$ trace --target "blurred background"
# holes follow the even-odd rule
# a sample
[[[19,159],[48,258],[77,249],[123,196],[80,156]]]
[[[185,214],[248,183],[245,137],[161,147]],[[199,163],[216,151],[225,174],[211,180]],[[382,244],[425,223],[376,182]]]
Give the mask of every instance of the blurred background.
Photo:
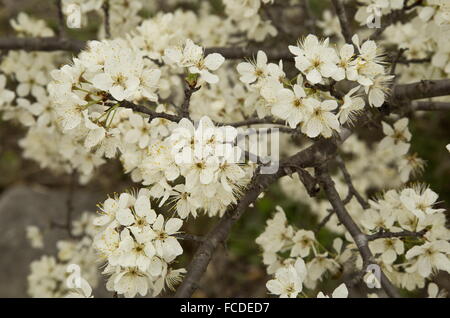
[[[18,142],[24,134],[22,126],[0,120],[0,297],[27,297],[27,278],[30,262],[44,254],[54,254],[56,250],[55,242],[60,239],[67,239],[66,231],[51,226],[52,222],[64,222],[66,215],[66,204],[72,177],[65,175],[56,175],[49,171],[42,170],[33,161],[23,160]],[[226,246],[222,247],[216,254],[195,296],[224,297],[263,297],[267,296],[265,285],[268,279],[255,238],[263,231],[266,221],[275,210],[275,206],[279,205],[283,207],[290,222],[300,228],[313,229],[319,220],[309,212],[307,207],[289,200],[276,185],[256,205],[247,212],[234,228]],[[450,202],[450,156],[445,147],[450,141],[450,114],[442,112],[430,112],[411,119],[412,143],[412,150],[420,155],[426,162],[426,168],[422,180],[431,185],[443,201]],[[97,172],[92,182],[85,186],[76,185],[74,189],[74,218],[85,210],[95,212],[97,203],[103,201],[108,194],[125,190],[136,185],[131,182],[128,176],[123,174],[119,163],[112,161]],[[54,28],[57,24],[55,7],[52,0],[0,0],[0,36],[14,35],[8,21],[22,11],[46,20]],[[36,225],[42,229],[45,239],[45,250],[32,249],[25,236],[25,228],[29,225]],[[195,223],[189,222],[186,232],[202,235],[218,220],[200,216]],[[81,39],[95,39],[96,21],[94,17],[87,28],[77,31],[70,30],[70,36]],[[182,245],[185,249],[180,265],[187,264],[196,248],[196,242],[186,242]],[[319,17],[330,1],[310,1],[315,16]],[[326,291],[332,290],[336,284],[331,276],[320,288]],[[318,237],[326,241],[330,236],[326,229],[322,229]],[[212,1],[219,14],[221,9],[219,1]],[[448,287],[448,277],[444,276],[440,280]],[[111,295],[103,291],[99,293],[109,298]],[[370,138],[381,138],[381,132],[378,136],[371,134]],[[194,6],[196,1],[191,1],[187,6]]]

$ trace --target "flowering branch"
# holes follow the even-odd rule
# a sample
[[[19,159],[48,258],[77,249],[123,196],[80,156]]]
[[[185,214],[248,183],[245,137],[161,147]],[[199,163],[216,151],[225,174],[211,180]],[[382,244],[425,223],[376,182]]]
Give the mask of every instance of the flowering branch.
[[[182,117],[162,112],[157,112],[152,110],[147,107],[142,105],[138,105],[126,100],[120,101],[115,101],[119,102],[121,107],[132,109],[134,111],[142,113],[148,115],[150,121],[155,118],[163,118],[169,120],[169,121],[178,122],[182,119]],[[116,100],[109,94],[106,96],[106,100],[110,99],[111,100]]]
[[[337,149],[337,144],[341,143],[347,139],[351,133],[349,130],[344,129],[336,143],[332,141],[323,139],[304,150],[287,159],[280,162],[280,168],[277,173],[265,175],[256,172],[245,193],[239,200],[237,204],[229,207],[220,221],[207,235],[202,244],[195,253],[188,267],[188,271],[181,285],[177,290],[175,297],[190,297],[197,287],[200,280],[212,258],[214,252],[220,244],[226,240],[233,224],[241,217],[250,204],[254,203],[260,194],[270,185],[280,178],[293,172],[289,167],[295,166],[304,168],[317,166],[327,160],[335,154]]]
[[[339,220],[345,227],[351,235],[354,240],[363,259],[363,266],[364,270],[369,264],[375,264],[375,260],[373,255],[368,246],[368,236],[361,232],[361,231],[349,214],[344,205],[335,187],[334,183],[329,174],[328,169],[325,165],[316,169],[320,184],[321,184]],[[381,270],[381,284],[386,293],[391,297],[396,298],[400,297],[398,292],[385,274]]]
[[[443,75],[448,73],[448,53],[435,36],[423,35],[430,45],[416,48],[410,36],[381,42],[361,41],[350,13],[362,24],[373,8],[369,3],[354,2],[356,10],[346,7],[345,0],[332,0],[336,15],[324,10],[323,20],[316,20],[307,0],[294,5],[304,11],[302,15],[277,20],[282,10],[292,8],[288,3],[272,5],[270,0],[257,0],[245,6],[238,1],[224,1],[225,13],[231,19],[205,19],[208,9],[194,18],[200,27],[190,29],[193,13],[158,14],[146,20],[134,19],[140,6],[119,5],[108,0],[95,1],[89,6],[70,5],[60,0],[54,0],[58,6],[59,30],[55,30],[24,14],[10,22],[19,38],[0,38],[0,50],[51,51],[83,52],[62,67],[60,54],[18,53],[7,54],[0,77],[0,106],[5,118],[19,121],[30,129],[21,143],[26,155],[53,169],[76,171],[82,182],[88,182],[96,168],[117,157],[133,181],[144,186],[141,190],[115,194],[104,201],[96,218],[84,214],[80,221],[72,220],[73,183],[67,201],[66,224],[51,224],[68,230],[70,236],[88,234],[93,241],[87,249],[106,255],[110,286],[117,296],[159,295],[166,285],[172,290],[181,282],[175,297],[190,297],[200,282],[216,250],[225,245],[232,227],[267,188],[283,177],[298,174],[295,178],[282,180],[281,187],[304,185],[302,201],[319,206],[319,225],[313,230],[300,229],[289,223],[281,207],[256,242],[263,250],[263,261],[274,278],[266,284],[269,292],[282,297],[296,297],[311,282],[319,281],[325,270],[335,274],[343,263],[358,267],[358,283],[370,265],[378,263],[390,272],[381,273],[381,285],[390,297],[400,296],[390,279],[403,289],[405,278],[426,258],[450,255],[443,229],[438,221],[415,222],[437,213],[444,224],[443,209],[433,208],[439,196],[428,188],[415,187],[399,188],[423,167],[423,160],[410,152],[412,136],[408,128],[408,118],[381,120],[392,111],[401,114],[416,110],[450,110],[450,103],[418,100],[450,95],[450,81]],[[278,162],[269,162],[269,156],[238,149],[239,138],[246,137],[238,127],[264,125],[267,136],[274,137],[276,130],[294,135],[281,141],[299,149],[294,155],[289,148]],[[415,9],[427,1],[385,1],[382,13],[390,25],[396,21],[407,21],[418,13],[417,19],[433,19],[421,25],[437,23],[442,10],[433,4],[426,16]],[[87,22],[92,11],[104,17],[101,33],[108,40],[85,42],[64,37],[65,13],[69,22]],[[180,229],[190,215],[195,218],[200,213],[222,216],[205,237],[188,234]],[[386,136],[374,147],[367,146],[356,135],[345,148],[340,146],[359,127],[374,123]],[[404,72],[402,79],[413,84],[398,85],[395,77],[398,64],[419,64],[437,71],[430,73],[444,79],[413,82],[422,72]],[[184,250],[178,240],[194,241],[197,248],[187,269],[172,267]],[[304,30],[322,29],[325,40],[311,33],[296,43],[289,28],[305,17]],[[326,223],[340,235],[333,242],[334,254],[318,240],[317,234]],[[424,283],[437,268],[450,272],[450,262],[428,262],[416,270]],[[363,171],[378,190],[397,185],[369,204],[365,195],[373,186],[359,177]],[[177,81],[181,74],[187,74],[183,101],[178,101]],[[351,215],[347,209],[356,201],[367,212]],[[236,44],[240,47],[202,47],[196,43]],[[347,43],[336,46],[329,42],[339,36],[339,30]],[[334,181],[329,169],[335,162],[340,170]],[[39,245],[39,234],[32,228],[27,234]],[[339,148],[352,154],[346,162],[338,154]],[[72,242],[70,249],[78,250],[90,244]],[[428,231],[427,240],[407,240],[397,238],[424,236]],[[318,260],[324,267],[322,273],[313,273]],[[246,154],[244,162],[235,162],[235,155]],[[340,197],[337,189],[348,189],[347,197]],[[402,26],[395,24],[392,32],[402,34]],[[173,209],[175,213],[168,219],[161,213]],[[304,149],[299,136],[312,144]],[[322,190],[326,195],[307,202]],[[245,60],[238,64],[223,62],[227,60]],[[210,24],[213,32],[200,32]],[[386,26],[371,35],[379,37]],[[390,51],[384,57],[381,45]],[[269,164],[275,171],[264,173]],[[389,180],[378,178],[384,171]],[[154,200],[159,202],[158,208],[151,207]],[[91,292],[84,288],[83,293],[88,298]],[[362,270],[356,258],[362,257]],[[265,41],[270,35],[275,41]]]

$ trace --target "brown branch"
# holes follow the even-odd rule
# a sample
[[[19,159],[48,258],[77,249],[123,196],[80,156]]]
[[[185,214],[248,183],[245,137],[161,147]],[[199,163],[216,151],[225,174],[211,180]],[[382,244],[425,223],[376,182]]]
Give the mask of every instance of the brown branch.
[[[80,40],[55,37],[20,38],[16,37],[6,37],[4,38],[0,38],[0,50],[14,50],[37,51],[70,51],[77,53],[86,47],[86,42]],[[227,59],[241,59],[250,58],[257,55],[258,49],[253,49],[237,47],[212,47],[205,49],[205,54],[215,53],[219,53]],[[288,50],[279,50],[268,48],[262,49],[266,53],[270,61],[286,60],[293,60],[293,56]]]
[[[402,48],[400,49],[399,49],[397,53],[395,58],[392,63],[390,73],[391,75],[395,75],[397,67],[403,55],[407,50],[408,49]]]
[[[420,64],[429,63],[431,62],[431,58],[427,57],[428,58],[414,59],[400,59],[398,60],[398,64],[408,65],[413,64]]]
[[[333,215],[334,214],[334,210],[330,209],[328,212],[327,216],[320,222],[314,231],[316,234],[320,232],[320,231],[329,221]]]
[[[64,38],[66,34],[65,33],[65,19],[63,11],[62,2],[62,0],[56,0],[57,13],[58,17],[58,36]]]
[[[412,105],[412,109],[414,110],[423,111],[450,111],[450,102],[431,102],[419,101],[421,102],[416,102]]]
[[[346,209],[335,187],[334,183],[329,174],[328,169],[325,165],[316,169],[317,175],[322,186],[339,220],[350,233],[355,242],[363,260],[363,267],[365,270],[369,264],[376,264],[374,257],[368,246],[368,237],[364,234],[363,234]],[[395,298],[400,297],[398,292],[394,285],[390,281],[385,274],[381,270],[381,285],[387,294],[391,297]]]
[[[334,7],[340,23],[341,27],[341,31],[344,38],[346,42],[351,44],[352,43],[352,39],[353,33],[351,29],[351,26],[348,19],[345,7],[342,1],[343,0],[331,0],[332,3]]]
[[[51,221],[50,223],[50,227],[53,228],[58,228],[66,230],[68,233],[69,237],[74,238],[79,238],[79,237],[73,234],[72,227],[72,220],[74,208],[73,202],[74,196],[75,187],[77,182],[76,174],[77,173],[73,172],[70,177],[69,185],[67,193],[66,202],[66,219],[65,223],[59,223],[55,221]]]
[[[393,89],[392,96],[394,100],[402,101],[409,100],[415,100],[429,98],[444,96],[450,95],[450,79],[445,79],[443,80],[431,80],[418,82],[410,84],[396,85]]]
[[[384,25],[371,34],[367,40],[374,40],[378,39],[389,26],[399,21],[402,21],[408,17],[409,13],[410,10],[423,3],[423,0],[417,0],[416,2],[410,5],[405,5],[402,9],[398,10],[394,10],[390,13],[384,17],[387,21]]]
[[[102,8],[104,15],[104,20],[105,34],[107,39],[111,38],[111,34],[110,15],[110,9],[109,0],[103,2]]]
[[[145,114],[149,116],[149,121],[150,121],[155,118],[161,118],[169,120],[169,121],[178,122],[182,119],[182,117],[162,112],[157,112],[152,110],[145,106],[141,105],[133,104],[135,103],[125,100],[121,101],[117,101],[114,97],[109,94],[106,94],[104,98],[105,101],[110,100],[112,100],[120,104],[120,107],[122,107],[130,109],[136,112],[139,112]]]
[[[7,38],[0,38],[0,50],[14,50],[37,51],[67,51],[78,52],[85,48],[86,42],[78,40],[56,37],[23,38],[11,37],[10,38],[6,37]]]
[[[339,167],[343,174],[345,182],[347,183],[349,194],[351,193],[357,200],[361,206],[365,209],[369,209],[370,207],[369,203],[364,199],[356,189],[353,184],[351,176],[347,169],[343,160],[339,156],[338,158],[337,156],[336,161],[337,162]]]
[[[315,167],[319,167],[335,156],[339,144],[345,141],[352,133],[349,129],[344,128],[338,139],[320,139],[311,146],[284,160],[280,164],[280,168],[276,174],[268,175],[255,174],[244,196],[240,198],[236,206],[229,207],[222,218],[216,225],[207,235],[204,240],[195,253],[191,262],[188,267],[188,271],[182,283],[176,293],[175,297],[188,297],[192,295],[212,258],[215,251],[227,238],[232,226],[242,215],[250,204],[254,203],[260,193],[270,185],[280,178],[291,173],[292,169],[286,169],[286,167],[296,167],[300,168]],[[354,237],[364,261],[365,266],[374,262],[374,258],[369,249],[367,236],[362,233],[346,211],[342,201],[336,191],[329,175],[325,179],[325,188],[333,207],[337,214],[340,221]],[[398,293],[387,277],[382,272],[381,281],[382,286],[391,297],[398,297]],[[325,221],[324,222],[328,221],[332,214],[331,212]],[[361,120],[360,125],[366,122]],[[244,124],[250,124],[249,120]]]
[[[241,121],[223,124],[223,125],[227,125],[235,127],[249,126],[253,125],[264,124],[270,124],[284,126],[285,124],[283,121],[274,119],[275,118],[270,117],[266,117],[264,118],[251,118]]]
[[[367,236],[368,241],[371,241],[383,238],[394,238],[413,237],[422,238],[427,232],[426,228],[423,230],[419,232],[404,231],[398,232],[392,232],[380,231],[374,234],[370,235]]]
[[[303,12],[304,19],[303,23],[305,23],[306,27],[307,27],[309,32],[315,34],[316,34],[317,30],[316,23],[316,17],[311,7],[310,1],[308,0],[301,0],[300,6]]]
[[[424,0],[416,0],[415,2],[410,5],[407,5],[402,9],[407,11],[412,9],[423,4]]]
[[[174,235],[177,239],[184,240],[192,241],[202,243],[206,240],[203,237],[195,235],[184,233],[179,233]]]
[[[267,56],[270,61],[287,60],[293,60],[294,56],[290,52],[286,50],[279,50],[267,48],[255,49],[244,48],[238,47],[212,47],[205,49],[205,55],[212,53],[219,53],[227,59],[241,59],[250,58],[256,56],[258,51],[261,50],[265,52]]]
[[[189,112],[190,102],[193,93],[194,93],[200,89],[201,87],[202,86],[196,87],[195,85],[191,85],[189,83],[184,92],[185,94],[185,98],[182,105],[180,109],[181,116],[185,118],[190,118]]]

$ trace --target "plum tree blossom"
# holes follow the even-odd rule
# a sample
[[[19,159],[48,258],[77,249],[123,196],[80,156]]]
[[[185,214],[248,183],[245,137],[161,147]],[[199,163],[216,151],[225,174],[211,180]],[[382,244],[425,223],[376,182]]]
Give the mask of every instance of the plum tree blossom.
[[[360,293],[368,297],[398,297],[411,292],[432,297],[444,294],[432,283],[440,271],[450,272],[450,231],[446,225],[446,204],[437,184],[424,184],[427,155],[415,148],[420,136],[416,124],[425,112],[450,110],[450,49],[448,41],[449,5],[437,1],[369,0],[354,1],[349,11],[343,1],[335,0],[322,12],[313,12],[306,1],[245,0],[200,1],[187,5],[183,1],[101,0],[63,0],[59,2],[58,26],[21,12],[9,22],[16,37],[0,38],[0,50],[4,51],[0,64],[0,111],[2,120],[20,125],[24,134],[18,142],[24,157],[57,174],[71,174],[76,184],[107,183],[110,177],[107,167],[119,166],[121,185],[93,210],[73,219],[69,208],[66,223],[53,225],[67,230],[69,237],[56,243],[56,255],[43,255],[31,263],[27,292],[34,297],[94,298],[101,274],[106,276],[106,289],[115,297],[191,296],[199,286],[215,251],[225,245],[232,229],[245,212],[266,224],[246,245],[258,246],[268,296],[281,297],[345,298]],[[30,223],[25,234],[33,248],[43,249],[46,231]],[[67,284],[69,265],[78,264],[83,273],[80,285]],[[84,36],[74,37],[78,27],[72,26],[79,13]],[[385,20],[382,28],[370,29],[380,14]],[[379,277],[369,271],[372,265],[380,270]],[[195,251],[184,243],[189,240],[195,241]],[[277,154],[270,154],[268,147],[277,145]],[[376,282],[380,289],[370,290],[370,282]],[[450,150],[450,145],[440,144],[441,151]],[[196,224],[204,236],[195,235]],[[276,205],[263,204],[277,198]]]

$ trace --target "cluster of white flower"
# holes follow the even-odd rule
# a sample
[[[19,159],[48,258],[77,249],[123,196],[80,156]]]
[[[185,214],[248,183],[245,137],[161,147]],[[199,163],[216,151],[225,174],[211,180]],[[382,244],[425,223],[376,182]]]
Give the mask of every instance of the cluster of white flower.
[[[267,220],[267,225],[263,233],[256,239],[256,243],[260,246],[263,251],[263,262],[267,267],[268,274],[275,274],[275,280],[269,281],[267,287],[270,292],[282,296],[296,297],[302,291],[303,285],[310,289],[314,289],[317,285],[324,277],[327,272],[334,274],[338,273],[341,267],[338,261],[334,256],[335,252],[327,251],[316,239],[314,232],[301,229],[295,230],[292,226],[288,224],[285,213],[281,207],[277,207],[277,211],[271,220]],[[337,252],[339,252],[338,241],[336,246]]]
[[[438,270],[450,272],[450,230],[445,227],[445,209],[433,208],[437,203],[438,195],[429,188],[419,185],[406,188],[400,191],[389,190],[378,201],[370,201],[371,208],[361,217],[361,224],[369,231],[379,231],[400,232],[404,230],[414,232],[425,231],[423,237],[413,238],[383,238],[370,242],[369,246],[374,253],[379,256],[386,273],[397,285],[410,290],[424,287],[425,279],[431,278],[433,274]]]
[[[158,66],[153,63],[153,59],[161,61],[165,50],[174,53],[188,33],[203,41],[212,40],[201,30],[186,27],[196,15],[191,12],[178,11],[174,14],[160,14],[146,22],[125,40],[90,42],[87,49],[74,59],[73,63],[51,73],[54,80],[49,85],[50,97],[46,91],[50,71],[57,66],[59,53],[42,53],[10,52],[1,65],[8,77],[0,77],[2,89],[1,101],[3,117],[8,120],[17,120],[30,128],[26,136],[20,143],[25,150],[24,155],[39,162],[42,167],[61,172],[77,171],[80,175],[80,181],[87,182],[97,167],[105,163],[104,157],[112,159],[120,149],[122,163],[127,171],[136,171],[137,165],[146,154],[148,146],[168,135],[176,125],[164,119],[157,118],[148,123],[145,117],[118,106],[120,101],[126,98],[134,101],[145,100],[157,101],[155,93],[158,85],[161,98],[173,97],[181,103],[179,97],[183,97],[183,90],[173,90],[174,85],[182,88],[179,77],[180,68],[169,65]],[[223,58],[217,54],[210,54],[204,58],[202,49],[188,40],[189,51],[195,55],[185,57],[184,61],[178,61],[193,72],[214,82],[218,80],[217,76],[209,72],[222,64]],[[209,112],[208,103],[194,102],[206,99],[218,105],[226,105],[222,94],[214,93],[215,88],[209,86],[194,94],[192,105],[193,118],[200,119],[202,114]],[[205,14],[200,21],[206,23],[223,21]],[[226,43],[227,32],[217,32],[219,43]],[[161,104],[157,106],[156,111],[171,113],[171,109]],[[8,88],[14,86],[16,78],[24,81],[17,86],[17,95]],[[236,116],[237,112],[232,111],[240,105],[230,103],[229,114]],[[28,97],[30,93],[36,101],[30,103],[24,97],[14,99],[14,95]],[[222,88],[232,90],[228,81],[222,81]],[[163,38],[169,39],[160,47],[148,43],[160,43]],[[37,35],[45,36],[46,29]]]
[[[172,13],[158,13],[151,19],[144,20],[130,35],[129,38],[132,46],[138,48],[148,57],[154,60],[162,61],[162,57],[166,49],[170,47],[184,45],[187,37],[196,43],[202,43],[202,45],[211,47],[224,46],[230,41],[230,34],[236,31],[228,21],[202,11],[197,14],[191,11],[176,10]]]
[[[177,213],[183,219],[190,215],[197,216],[197,211],[202,210],[210,216],[223,214],[228,205],[236,202],[236,198],[240,193],[241,188],[245,186],[249,180],[253,171],[250,165],[240,165],[240,150],[234,143],[237,136],[237,130],[229,126],[216,127],[208,117],[202,117],[196,128],[189,119],[183,119],[176,125],[170,136],[163,141],[152,144],[133,174],[134,180],[140,180],[146,186],[152,185],[151,195],[156,198],[161,198],[160,206],[170,197],[176,208]],[[185,179],[175,184],[181,175]]]
[[[268,35],[273,36],[277,36],[277,29],[272,25],[270,20],[263,20],[259,13],[262,5],[266,5],[274,3],[274,0],[248,0],[244,1],[240,0],[224,0],[225,10],[226,14],[236,23],[239,30],[247,33],[247,38],[260,42],[264,40]]]
[[[129,130],[143,128],[144,124],[139,127],[132,111],[118,107],[124,99],[137,100],[144,98],[151,101],[157,101],[156,91],[160,75],[159,71],[152,62],[143,58],[142,54],[128,47],[125,41],[119,40],[114,41],[90,42],[87,50],[82,52],[72,65],[66,65],[59,70],[55,70],[51,74],[54,80],[48,85],[51,100],[54,106],[53,111],[56,118],[49,129],[59,132],[61,140],[60,144],[66,140],[67,144],[62,154],[72,167],[78,170],[86,180],[90,177],[94,168],[105,161],[101,157],[111,158],[116,156],[117,150],[121,150],[125,142],[138,143],[142,149],[148,145],[134,138]],[[140,116],[141,122],[145,120]]]
[[[169,48],[165,50],[165,54],[163,57],[164,61],[169,65],[175,65],[182,68],[187,68],[190,74],[199,74],[201,80],[211,84],[215,84],[219,82],[219,77],[211,73],[210,71],[215,71],[222,65],[225,60],[223,56],[217,53],[212,53],[205,57],[204,58],[203,50],[200,46],[196,45],[189,39],[188,39],[183,47],[179,47]]]
[[[401,158],[398,164],[398,171],[400,174],[400,180],[403,182],[407,182],[410,178],[411,174],[416,175],[423,171],[424,161],[418,157],[417,153],[411,154],[408,153],[410,149],[411,134],[408,128],[409,119],[403,118],[394,123],[393,127],[384,122],[382,122],[384,137],[378,145],[380,151],[393,153],[397,158]]]
[[[426,6],[417,7],[418,12],[418,16],[424,21],[433,20],[438,26],[444,25],[450,23],[450,2],[443,0],[428,0]]]
[[[374,23],[383,16],[388,14],[395,10],[398,10],[404,8],[404,0],[363,0],[358,2],[362,3],[361,4],[358,9],[355,15],[355,19],[362,25],[365,25],[369,23]]]
[[[384,105],[394,76],[387,71],[379,44],[405,50],[397,67],[403,83],[428,78],[447,78],[450,73],[450,46],[439,31],[448,23],[448,5],[437,0],[418,5],[410,12],[418,15],[409,22],[393,24],[384,31],[385,39],[381,42],[359,40],[368,36],[360,29],[349,44],[343,42],[337,17],[326,11],[318,25],[325,35],[337,40],[336,46],[311,34],[289,48],[296,68],[284,69],[283,61],[271,64],[265,52],[259,51],[254,61],[233,64],[218,53],[205,54],[203,47],[241,46],[248,39],[260,42],[278,33],[270,20],[263,19],[263,13],[275,0],[223,0],[226,19],[212,13],[210,4],[204,1],[197,12],[178,10],[172,13],[157,13],[143,21],[137,14],[145,4],[149,8],[155,5],[138,0],[108,0],[111,39],[88,42],[87,47],[70,61],[62,53],[11,51],[2,59],[0,79],[0,110],[4,119],[15,121],[28,128],[26,135],[20,142],[25,157],[36,160],[42,167],[61,172],[77,172],[81,182],[87,182],[107,159],[118,158],[133,181],[147,187],[134,194],[122,193],[106,200],[100,208],[101,216],[92,221],[88,215],[73,225],[73,234],[83,236],[80,242],[60,241],[58,257],[45,256],[33,264],[29,280],[31,296],[90,297],[96,282],[93,245],[107,263],[104,273],[110,275],[107,289],[127,297],[157,295],[167,286],[172,290],[186,270],[171,268],[183,251],[177,239],[184,219],[201,213],[222,216],[229,206],[236,203],[254,173],[254,163],[241,161],[241,152],[236,145],[238,129],[220,123],[234,122],[256,117],[284,122],[310,138],[331,137],[353,122],[366,106],[377,107]],[[355,197],[350,198],[350,189],[341,171],[335,179],[337,190],[342,198],[348,197],[347,208],[357,224],[367,233],[411,231],[420,233],[412,237],[378,238],[368,245],[388,277],[398,286],[411,290],[424,286],[436,270],[450,271],[449,232],[442,209],[436,208],[437,194],[427,188],[404,185],[424,167],[424,161],[410,151],[411,135],[406,118],[391,117],[382,122],[384,139],[369,146],[352,135],[341,148],[355,187],[363,194],[389,190],[365,210]],[[261,247],[267,272],[275,277],[266,284],[270,293],[284,297],[301,297],[304,288],[313,289],[329,274],[339,275],[346,262],[354,262],[360,270],[363,262],[355,251],[355,244],[334,213],[323,226],[338,236],[328,248],[318,242],[314,232],[289,225],[283,210],[278,208],[276,214],[256,241]],[[281,179],[282,189],[294,200],[307,204],[320,221],[331,214],[329,201],[312,199],[302,187],[298,175]],[[404,7],[405,1],[361,0],[355,17],[362,25]],[[44,22],[21,13],[11,24],[19,37],[50,37],[56,34]],[[104,0],[63,0],[63,12],[70,20],[81,14],[82,26],[87,24],[87,13],[94,12],[104,17]],[[86,264],[80,287],[70,292],[64,282],[68,263]],[[310,139],[300,146],[287,135],[282,138],[282,152],[290,155],[309,145]],[[166,218],[152,210],[151,198],[172,208],[179,218]],[[35,248],[43,247],[42,235],[36,227],[29,227],[26,234]],[[346,286],[340,285],[331,297],[347,297]],[[428,64],[411,67],[409,59],[422,59]],[[437,296],[439,291],[429,283],[429,296]],[[99,39],[107,37],[103,23],[99,30]],[[181,1],[174,0],[165,3],[170,6]]]
[[[445,225],[444,209],[434,208],[439,196],[430,189],[419,185],[398,190],[389,190],[377,200],[369,200],[370,208],[364,211],[360,209],[356,212],[352,207],[351,215],[359,226],[369,233],[397,233],[405,231],[409,233],[423,233],[416,236],[381,237],[369,242],[369,247],[376,257],[378,263],[392,281],[398,286],[412,291],[418,288],[423,288],[427,279],[431,279],[438,270],[450,272],[450,231]],[[320,249],[327,249],[316,241],[314,233],[303,229],[295,230],[289,225],[282,209],[278,207],[273,219],[268,221],[266,229],[256,240],[263,250],[263,261],[267,268],[268,274],[275,274],[275,279],[268,282],[267,287],[271,293],[283,296],[295,297],[302,291],[303,285],[313,290],[326,271],[336,275],[345,263],[353,261],[358,268],[362,268],[362,261],[350,236],[345,234],[346,244],[340,237],[333,240],[333,251],[320,253]],[[331,218],[328,222],[339,223]]]
[[[408,119],[404,118],[395,122],[393,127],[383,121],[383,129],[386,136],[380,142],[369,147],[355,136],[351,136],[344,144],[342,148],[343,153],[349,158],[346,162],[346,167],[351,175],[354,186],[363,194],[371,192],[375,189],[381,191],[389,189],[402,187],[407,182],[420,175],[424,168],[424,161],[414,153],[409,153],[410,148],[411,134],[408,128]],[[327,200],[317,200],[309,197],[298,176],[293,176],[280,179],[280,185],[287,196],[309,206],[312,212],[317,215],[319,221],[328,216],[331,205]],[[337,191],[344,198],[348,196],[349,188],[340,172],[335,180]],[[345,233],[345,229],[338,223],[337,216],[333,214],[325,226],[330,231],[341,234]],[[348,204],[348,211],[356,218],[363,213],[362,208],[354,197]],[[291,151],[300,151],[298,147]]]
[[[259,51],[255,62],[244,62],[239,64],[237,69],[241,76],[240,80],[249,86],[249,89],[256,91],[258,101],[254,102],[259,117],[273,115],[288,122],[291,127],[296,128],[300,123],[302,132],[312,138],[322,135],[327,138],[340,131],[340,125],[354,119],[355,115],[363,109],[365,105],[364,99],[358,96],[358,92],[363,85],[371,106],[379,107],[383,105],[388,87],[388,83],[392,76],[387,75],[375,41],[367,41],[360,45],[358,35],[353,36],[354,45],[345,44],[338,53],[334,48],[329,47],[329,40],[320,41],[315,35],[309,35],[297,46],[289,46],[290,51],[295,55],[295,66],[301,73],[295,79],[295,84],[286,79],[282,64],[269,63],[265,52]],[[336,98],[313,85],[319,84],[323,85],[332,80],[337,82],[346,79],[357,82],[359,86],[354,87],[342,98]],[[359,52],[355,55],[355,46]],[[250,95],[249,99],[255,98]]]
[[[43,255],[40,259],[33,261],[30,265],[30,273],[28,277],[28,293],[31,297],[46,298],[75,297],[75,294],[79,294],[78,297],[90,297],[90,286],[96,287],[99,280],[99,274],[97,266],[98,261],[98,257],[93,247],[93,236],[97,231],[93,223],[94,214],[85,211],[80,218],[72,222],[72,234],[77,237],[82,237],[78,240],[62,240],[57,242],[57,249],[58,251],[56,256]],[[42,237],[36,228],[32,228],[27,232],[32,244],[36,244]],[[77,286],[79,278],[81,282],[81,289],[86,292],[80,295]],[[75,277],[70,277],[72,273]]]
[[[151,207],[149,190],[143,188],[136,194],[123,193],[116,197],[107,199],[100,208],[100,216],[94,220],[94,224],[101,228],[94,240],[94,246],[107,263],[103,273],[111,275],[106,286],[108,290],[122,294],[126,297],[134,297],[138,294],[145,296],[149,292],[154,296],[158,295],[164,288],[167,283],[168,288],[173,288],[173,284],[178,282],[185,270],[181,269],[174,270],[170,266],[174,261],[176,257],[182,254],[183,250],[176,237],[183,223],[181,219],[175,218],[169,218],[165,220],[162,214],[157,215]]]
[[[332,79],[336,81],[340,81],[345,79],[356,82],[363,86],[368,97],[370,106],[380,107],[384,103],[387,84],[391,78],[386,72],[380,50],[374,41],[369,40],[361,44],[358,34],[352,37],[353,45],[349,44],[344,44],[338,51],[333,48],[329,47],[329,40],[320,41],[315,35],[309,35],[306,39],[297,46],[289,46],[291,53],[295,55],[296,68],[305,76],[309,83],[313,84],[323,83],[325,79]]]
[[[44,20],[36,19],[32,17],[23,12],[20,12],[17,17],[17,20],[11,19],[10,23],[12,27],[17,33],[18,37],[28,37],[26,36],[35,37],[49,37],[54,36],[53,30],[47,26]]]
[[[450,13],[450,7],[448,3],[438,0],[433,1],[427,1],[425,6],[416,6],[417,16],[406,23],[397,23],[389,26],[384,33],[384,42],[388,45],[396,46],[400,49],[405,49],[403,55],[406,59],[413,60],[424,60],[421,64],[409,64],[399,66],[399,73],[403,82],[411,82],[429,78],[437,79],[442,78],[447,78],[450,73],[450,46],[447,40],[449,35]],[[444,97],[443,100],[446,101],[449,99]]]

